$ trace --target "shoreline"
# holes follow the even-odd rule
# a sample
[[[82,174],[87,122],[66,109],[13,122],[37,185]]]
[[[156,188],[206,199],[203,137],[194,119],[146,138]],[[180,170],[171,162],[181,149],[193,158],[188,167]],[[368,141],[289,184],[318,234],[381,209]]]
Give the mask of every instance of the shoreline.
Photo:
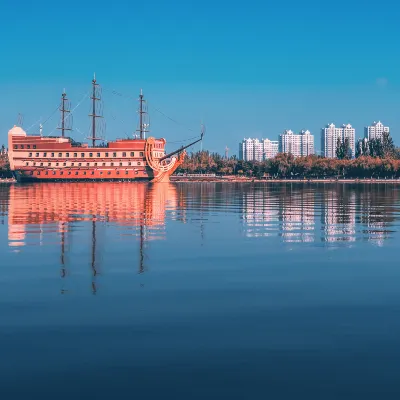
[[[171,177],[171,182],[188,183],[202,182],[213,183],[267,183],[335,183],[350,183],[367,184],[376,183],[380,184],[385,183],[396,183],[400,184],[400,178],[396,179],[373,179],[369,178],[367,179],[361,178],[337,179],[333,178],[321,179],[316,178],[308,179],[263,179],[241,178],[227,178],[223,177],[219,178],[203,178]]]
[[[369,184],[376,184],[395,183],[400,184],[400,178],[396,179],[359,179],[355,178],[349,179],[336,179],[332,178],[324,179],[319,179],[315,178],[311,179],[263,179],[241,178],[222,177],[218,178],[205,177],[205,178],[198,177],[194,178],[186,177],[178,177],[172,176],[169,182],[176,183],[262,183],[266,184],[273,183],[329,183],[339,183],[337,184],[346,183]],[[0,178],[0,184],[7,183],[18,183],[14,178]]]
[[[0,183],[15,183],[17,182],[15,178],[0,178]]]

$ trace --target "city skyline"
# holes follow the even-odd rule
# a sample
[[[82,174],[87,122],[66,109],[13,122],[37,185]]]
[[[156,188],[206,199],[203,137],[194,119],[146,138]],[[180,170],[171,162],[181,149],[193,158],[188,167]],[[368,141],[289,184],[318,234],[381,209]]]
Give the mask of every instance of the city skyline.
[[[296,157],[314,154],[323,156],[329,158],[336,158],[336,150],[337,140],[349,139],[349,145],[352,158],[356,155],[357,142],[361,140],[381,139],[384,132],[391,135],[390,127],[385,125],[380,121],[374,121],[369,125],[364,127],[364,137],[357,137],[355,128],[350,124],[343,124],[338,127],[332,123],[324,125],[326,126],[320,129],[320,141],[321,145],[320,150],[317,150],[315,144],[315,136],[308,130],[303,129],[297,134],[293,131],[289,129],[285,129],[282,133],[278,134],[278,142],[274,141],[269,138],[263,138],[260,140],[257,138],[244,138],[239,144],[239,149],[238,158],[247,161],[262,161],[273,157],[277,154],[275,151],[274,155],[266,156],[265,142],[278,143],[278,153],[291,153]]]

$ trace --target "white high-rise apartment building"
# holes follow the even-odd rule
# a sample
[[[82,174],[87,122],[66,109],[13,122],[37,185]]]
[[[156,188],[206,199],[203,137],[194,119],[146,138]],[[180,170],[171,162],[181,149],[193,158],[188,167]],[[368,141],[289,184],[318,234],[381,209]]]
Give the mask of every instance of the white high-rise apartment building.
[[[290,153],[296,157],[303,156],[307,156],[314,153],[314,136],[308,131],[301,130],[300,134],[295,134],[290,130],[284,130],[283,134],[279,135],[279,151],[283,153]]]
[[[248,161],[262,161],[263,157],[263,144],[257,139],[245,138],[239,145],[239,157],[241,160]]]
[[[336,158],[336,150],[338,138],[340,138],[340,140],[349,139],[349,145],[351,152],[353,158],[355,155],[355,130],[350,124],[342,125],[342,127],[338,128],[332,123],[321,130],[321,149],[325,157],[332,158]]]
[[[284,153],[289,153],[295,156],[296,157],[301,156],[301,139],[300,135],[296,135],[292,130],[286,130],[281,134],[279,136],[279,152]]]
[[[278,152],[278,142],[267,139],[263,139],[260,141],[259,139],[245,138],[239,145],[239,159],[246,161],[263,161],[263,160],[275,157]]]
[[[342,137],[342,132],[341,128],[337,128],[333,123],[331,123],[321,130],[321,150],[325,157],[332,158],[336,158],[336,153],[337,139]]]
[[[376,122],[374,121],[371,125],[364,128],[364,137],[369,140],[374,139],[382,139],[382,137],[384,132],[389,133],[390,133],[390,129],[388,126],[384,126],[380,121]]]
[[[268,139],[263,139],[263,144],[264,160],[273,158],[278,154],[279,150],[279,145],[278,141],[272,141]]]
[[[309,130],[303,130],[300,132],[301,140],[301,156],[306,156],[314,154],[314,137]]]

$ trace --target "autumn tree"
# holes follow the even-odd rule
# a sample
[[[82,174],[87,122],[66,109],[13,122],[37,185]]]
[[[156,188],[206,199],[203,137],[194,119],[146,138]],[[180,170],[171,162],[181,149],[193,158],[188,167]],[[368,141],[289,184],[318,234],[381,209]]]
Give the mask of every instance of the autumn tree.
[[[269,169],[269,173],[273,176],[288,177],[292,171],[293,165],[295,159],[293,155],[289,153],[279,153],[274,159],[270,160]]]

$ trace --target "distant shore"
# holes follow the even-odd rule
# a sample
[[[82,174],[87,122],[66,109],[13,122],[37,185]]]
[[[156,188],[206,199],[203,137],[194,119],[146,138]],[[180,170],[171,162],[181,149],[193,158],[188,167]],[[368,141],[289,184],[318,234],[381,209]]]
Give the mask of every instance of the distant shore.
[[[14,183],[17,181],[13,178],[0,178],[0,183]]]
[[[221,182],[242,183],[246,182],[250,183],[254,182],[255,183],[358,183],[362,184],[373,183],[396,183],[400,184],[400,179],[391,179],[379,178],[381,179],[373,178],[353,178],[349,179],[343,178],[338,179],[334,178],[321,178],[299,179],[261,179],[245,177],[204,177],[206,178],[196,177],[172,176],[171,179],[172,182],[207,182],[212,183]]]

